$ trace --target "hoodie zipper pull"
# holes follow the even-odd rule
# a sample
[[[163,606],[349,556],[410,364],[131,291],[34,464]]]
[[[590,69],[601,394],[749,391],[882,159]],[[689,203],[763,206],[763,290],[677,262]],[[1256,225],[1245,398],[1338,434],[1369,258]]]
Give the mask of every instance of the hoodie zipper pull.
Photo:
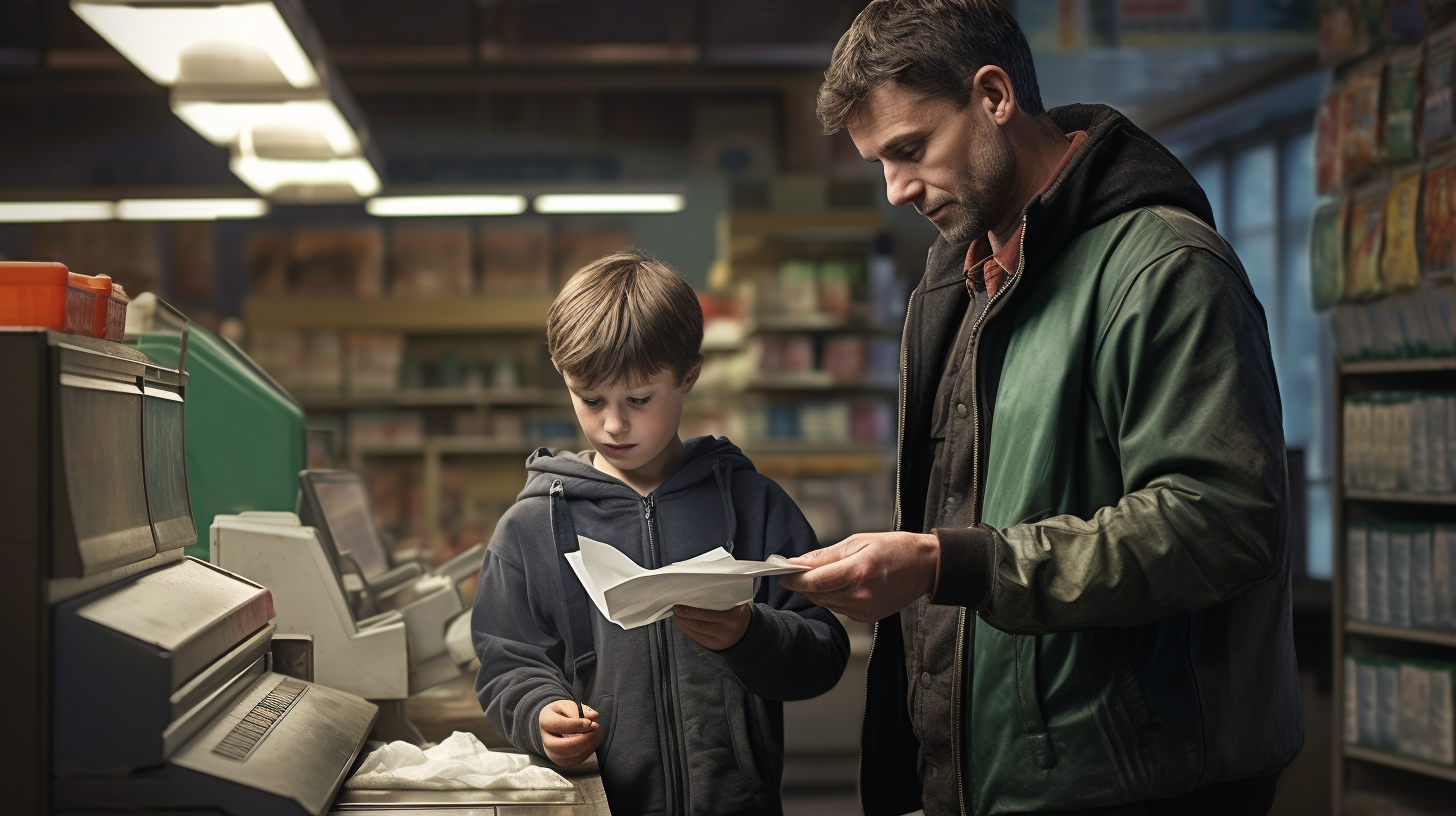
[[[650,521],[652,517],[654,506],[654,502],[652,496],[651,495],[641,498],[644,506],[644,516],[646,520]]]

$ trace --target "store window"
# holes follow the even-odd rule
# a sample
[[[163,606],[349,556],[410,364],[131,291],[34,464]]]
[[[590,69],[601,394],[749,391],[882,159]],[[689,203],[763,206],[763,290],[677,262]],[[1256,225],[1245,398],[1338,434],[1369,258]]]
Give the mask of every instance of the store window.
[[[1286,446],[1303,453],[1306,547],[1302,572],[1311,578],[1328,579],[1331,574],[1330,486],[1331,472],[1330,347],[1326,320],[1313,310],[1310,299],[1307,245],[1310,219],[1314,207],[1312,133],[1306,126],[1274,128],[1202,151],[1189,162],[1189,169],[1208,195],[1220,230],[1237,251],[1266,314],[1281,398]]]

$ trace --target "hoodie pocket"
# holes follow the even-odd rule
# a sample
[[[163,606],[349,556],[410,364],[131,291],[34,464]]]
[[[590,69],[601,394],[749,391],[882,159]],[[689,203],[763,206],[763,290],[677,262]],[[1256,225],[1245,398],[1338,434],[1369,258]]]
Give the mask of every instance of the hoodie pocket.
[[[774,803],[765,798],[767,784],[752,747],[753,742],[749,730],[749,708],[745,700],[745,691],[736,679],[730,676],[723,679],[724,714],[740,778],[744,787],[758,807],[764,812],[775,810]]]
[[[611,747],[617,730],[614,716],[615,704],[615,695],[603,695],[598,701],[589,703],[598,713],[597,721],[602,738],[595,752],[600,764],[605,764],[606,758],[610,755]]]
[[[1015,636],[1016,668],[1016,684],[1020,714],[1026,740],[1036,767],[1041,770],[1048,770],[1056,764],[1037,687],[1038,654],[1040,645],[1040,636]]]

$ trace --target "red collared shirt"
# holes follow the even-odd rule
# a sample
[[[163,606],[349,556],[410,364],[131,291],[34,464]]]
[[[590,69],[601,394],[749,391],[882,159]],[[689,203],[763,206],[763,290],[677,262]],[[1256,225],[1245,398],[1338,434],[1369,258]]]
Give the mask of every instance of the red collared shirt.
[[[979,288],[978,284],[983,284],[988,298],[994,297],[1002,284],[1017,268],[1020,258],[1020,239],[1023,226],[1019,224],[998,253],[992,253],[989,235],[978,238],[969,246],[965,262],[968,289]],[[1035,196],[1045,193],[1061,174],[1077,149],[1086,138],[1086,131],[1077,131],[1067,135],[1070,143],[1059,164]]]

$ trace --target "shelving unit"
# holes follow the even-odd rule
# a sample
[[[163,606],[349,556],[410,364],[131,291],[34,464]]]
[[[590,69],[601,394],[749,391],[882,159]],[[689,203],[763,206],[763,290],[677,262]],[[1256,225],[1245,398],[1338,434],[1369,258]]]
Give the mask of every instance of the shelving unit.
[[[1456,783],[1456,766],[1446,765],[1393,751],[1347,742],[1345,658],[1349,654],[1405,660],[1456,662],[1456,631],[1415,628],[1348,619],[1349,574],[1349,524],[1362,522],[1399,523],[1411,521],[1456,523],[1456,494],[1346,488],[1345,427],[1341,417],[1347,397],[1388,392],[1456,392],[1456,358],[1425,359],[1366,360],[1336,364],[1333,394],[1335,420],[1333,498],[1334,559],[1332,649],[1334,692],[1332,778],[1334,815],[1371,812],[1367,801],[1402,796],[1408,783],[1423,789]],[[1417,775],[1423,779],[1393,779],[1387,769]],[[1456,784],[1452,785],[1437,797],[1456,797]]]

